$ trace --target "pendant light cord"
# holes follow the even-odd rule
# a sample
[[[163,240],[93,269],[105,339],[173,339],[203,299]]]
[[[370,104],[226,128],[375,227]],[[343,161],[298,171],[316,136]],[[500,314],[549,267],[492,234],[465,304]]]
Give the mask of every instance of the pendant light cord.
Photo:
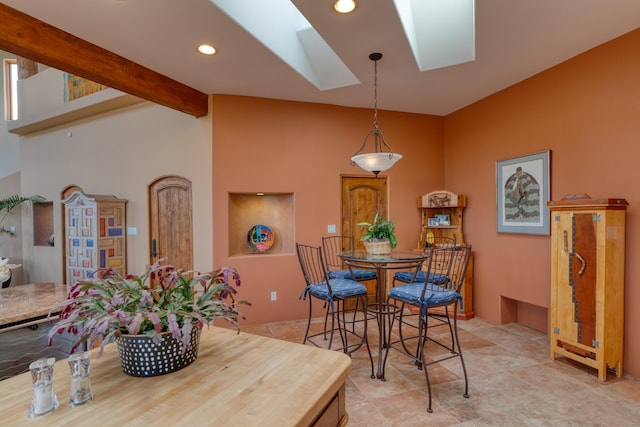
[[[377,105],[377,63],[378,59],[374,60],[374,129],[377,130],[379,129],[377,117],[378,116]]]

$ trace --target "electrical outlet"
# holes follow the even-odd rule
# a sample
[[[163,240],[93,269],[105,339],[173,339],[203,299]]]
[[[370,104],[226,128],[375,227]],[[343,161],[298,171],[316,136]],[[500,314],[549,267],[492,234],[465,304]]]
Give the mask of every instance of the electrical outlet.
[[[336,233],[336,225],[334,224],[329,224],[327,228],[327,232],[331,234]]]
[[[277,300],[277,293],[276,291],[272,291],[271,294],[271,300],[273,301]]]

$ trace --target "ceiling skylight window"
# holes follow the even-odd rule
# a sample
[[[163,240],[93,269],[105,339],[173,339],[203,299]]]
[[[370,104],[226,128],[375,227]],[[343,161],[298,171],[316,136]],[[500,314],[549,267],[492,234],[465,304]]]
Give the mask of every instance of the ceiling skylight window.
[[[424,71],[436,69],[471,61],[475,59],[475,0],[394,0],[395,6],[420,71]]]
[[[267,1],[245,0],[209,0],[215,5],[308,81],[320,90],[329,90],[349,86],[360,82],[290,0],[273,0]]]

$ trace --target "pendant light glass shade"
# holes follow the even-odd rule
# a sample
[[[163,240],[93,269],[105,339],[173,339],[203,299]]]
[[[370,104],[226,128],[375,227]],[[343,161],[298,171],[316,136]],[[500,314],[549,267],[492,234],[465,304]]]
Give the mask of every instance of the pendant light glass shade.
[[[368,56],[374,63],[374,129],[367,134],[361,147],[351,158],[351,165],[357,165],[361,168],[372,173],[376,176],[381,172],[391,168],[396,162],[402,158],[402,155],[393,152],[391,148],[387,143],[377,121],[377,61],[382,58],[382,53],[373,53]],[[372,136],[374,140],[374,152],[363,153],[368,139]]]

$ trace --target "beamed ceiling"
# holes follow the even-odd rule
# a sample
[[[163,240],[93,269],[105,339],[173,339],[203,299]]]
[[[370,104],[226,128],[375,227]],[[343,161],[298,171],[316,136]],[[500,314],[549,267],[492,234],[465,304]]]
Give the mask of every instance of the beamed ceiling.
[[[378,65],[378,108],[383,109],[428,114],[445,115],[514,84],[640,26],[640,0],[477,0],[475,6],[475,60],[428,71],[420,71],[393,0],[361,0],[355,12],[346,16],[333,13],[330,0],[100,0],[5,0],[0,3],[0,49],[84,77],[197,117],[207,114],[208,94],[231,94],[369,108],[373,105],[373,66],[367,55],[376,51],[384,54]],[[309,71],[305,74],[265,39],[292,23],[294,18],[279,12],[277,7],[292,6],[313,28],[312,35],[302,31],[295,37],[326,45],[353,78],[344,86],[323,85],[334,78],[330,64],[314,59],[313,51],[307,51]],[[264,29],[264,35],[253,35],[228,8],[234,6],[246,19]],[[219,53],[209,57],[199,54],[195,47],[203,41],[215,45]]]

